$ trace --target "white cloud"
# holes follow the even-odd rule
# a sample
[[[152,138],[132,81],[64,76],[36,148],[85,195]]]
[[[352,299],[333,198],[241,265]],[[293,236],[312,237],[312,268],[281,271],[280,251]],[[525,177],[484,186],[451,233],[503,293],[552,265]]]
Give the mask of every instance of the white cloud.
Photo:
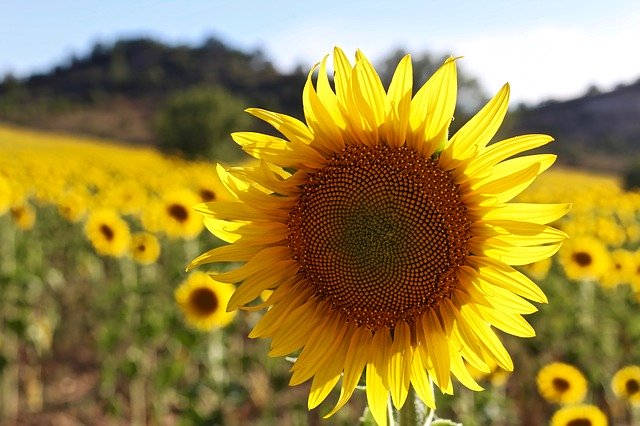
[[[640,58],[637,54],[636,40],[640,40],[640,12],[626,15],[590,26],[547,24],[543,23],[522,28],[518,31],[489,29],[484,33],[471,37],[460,37],[440,31],[427,34],[414,28],[399,29],[372,25],[368,28],[362,22],[355,28],[352,22],[341,22],[338,18],[332,22],[301,22],[295,27],[290,26],[271,36],[265,47],[277,64],[288,70],[299,63],[307,66],[319,60],[337,44],[350,53],[359,47],[373,60],[379,59],[396,47],[402,47],[415,52],[427,50],[437,53],[448,53],[465,56],[461,64],[473,75],[478,77],[488,92],[496,92],[506,81],[512,84],[512,102],[534,103],[548,99],[565,99],[582,95],[591,83],[606,90],[620,83],[630,83],[640,78]]]

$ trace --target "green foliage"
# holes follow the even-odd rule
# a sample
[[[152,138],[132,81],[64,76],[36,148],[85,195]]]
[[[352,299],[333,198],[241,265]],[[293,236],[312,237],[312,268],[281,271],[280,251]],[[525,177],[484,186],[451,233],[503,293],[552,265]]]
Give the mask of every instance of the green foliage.
[[[214,87],[207,88],[194,88],[177,94],[170,98],[159,112],[155,122],[156,135],[162,149],[173,153],[177,152],[191,158],[199,156],[203,156],[217,160],[228,160],[238,156],[240,150],[230,141],[229,134],[234,131],[241,129],[249,124],[245,113],[243,102],[222,88]]]
[[[640,188],[640,158],[637,158],[627,169],[624,174],[623,179],[623,185],[626,190],[632,190]]]

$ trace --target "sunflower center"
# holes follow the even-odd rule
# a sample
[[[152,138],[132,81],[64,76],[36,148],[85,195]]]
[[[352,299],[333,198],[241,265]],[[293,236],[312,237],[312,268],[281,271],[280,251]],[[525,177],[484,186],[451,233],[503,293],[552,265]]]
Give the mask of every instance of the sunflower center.
[[[566,423],[567,426],[592,426],[592,423],[590,419],[586,418],[576,418],[571,420]]]
[[[107,241],[111,241],[113,240],[115,235],[113,229],[107,225],[102,223],[99,229],[101,233]]]
[[[137,251],[141,252],[145,252],[146,250],[146,245],[142,244],[139,244],[137,247]]]
[[[573,259],[578,265],[582,267],[586,267],[592,264],[592,257],[589,253],[583,252],[577,252],[573,253]]]
[[[190,295],[189,300],[189,304],[199,316],[206,316],[210,315],[216,311],[219,305],[217,296],[212,290],[208,288],[202,287],[194,290]]]
[[[199,191],[200,198],[204,201],[202,202],[207,202],[214,201],[216,197],[214,192],[212,190],[204,188],[201,188]]]
[[[469,254],[466,243],[470,237],[469,227],[471,223],[457,187],[450,173],[441,169],[435,159],[423,158],[417,151],[407,147],[394,148],[379,143],[376,147],[347,146],[344,151],[329,159],[327,165],[308,177],[289,220],[289,238],[295,257],[300,264],[300,271],[315,289],[317,296],[330,302],[332,306],[359,324],[374,330],[382,326],[392,329],[400,319],[410,323],[427,310],[438,305],[442,299],[450,296],[457,282],[457,270]]]
[[[625,389],[628,395],[632,395],[638,393],[640,390],[640,385],[637,380],[631,379],[625,383]]]
[[[179,204],[172,204],[167,207],[168,214],[179,222],[185,222],[188,218],[189,213],[183,205]]]
[[[570,386],[570,382],[565,379],[561,378],[554,378],[552,381],[552,385],[555,390],[560,393],[564,393],[569,390]]]

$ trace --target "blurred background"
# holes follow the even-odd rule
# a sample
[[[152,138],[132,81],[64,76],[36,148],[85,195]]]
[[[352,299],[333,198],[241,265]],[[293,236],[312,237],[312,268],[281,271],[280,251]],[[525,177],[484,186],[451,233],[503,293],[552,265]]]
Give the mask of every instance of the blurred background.
[[[214,164],[247,161],[228,135],[235,130],[272,131],[242,111],[251,105],[303,118],[301,92],[309,68],[338,46],[351,55],[358,47],[373,61],[386,85],[402,55],[412,54],[416,88],[450,55],[459,59],[459,97],[453,130],[459,127],[508,81],[511,85],[511,110],[497,138],[527,133],[548,133],[557,140],[543,151],[559,154],[556,166],[521,198],[538,202],[573,202],[572,213],[556,225],[576,238],[553,262],[527,269],[549,296],[550,302],[529,318],[540,336],[524,342],[506,335],[503,340],[515,356],[516,372],[480,378],[489,391],[476,394],[458,386],[454,397],[441,397],[438,413],[469,425],[544,425],[562,404],[544,399],[535,378],[539,369],[553,361],[574,364],[586,378],[584,401],[600,408],[613,424],[640,424],[640,414],[632,402],[638,391],[615,392],[610,380],[622,366],[639,364],[640,236],[640,78],[640,4],[622,0],[590,1],[392,2],[200,1],[4,2],[0,22],[0,424],[265,424],[319,424],[329,405],[306,412],[307,385],[288,388],[288,361],[267,358],[268,344],[245,337],[258,317],[251,313],[238,315],[229,323],[212,319],[203,332],[189,317],[192,310],[175,302],[174,291],[191,277],[183,268],[193,257],[220,243],[206,232],[190,206],[221,197]],[[362,393],[326,424],[356,424],[365,404]]]

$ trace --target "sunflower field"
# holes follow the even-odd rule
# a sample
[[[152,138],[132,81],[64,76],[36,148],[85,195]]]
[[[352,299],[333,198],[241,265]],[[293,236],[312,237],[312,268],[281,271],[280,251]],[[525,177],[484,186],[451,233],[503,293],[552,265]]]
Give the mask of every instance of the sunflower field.
[[[226,200],[230,194],[216,172],[216,164],[168,157],[148,148],[134,148],[120,143],[0,126],[0,424],[235,425],[375,424],[366,409],[366,394],[359,386],[345,407],[327,420],[322,419],[339,397],[337,388],[315,410],[306,409],[310,383],[289,387],[293,359],[269,358],[269,342],[252,338],[250,331],[261,319],[260,305],[237,314],[225,309],[235,290],[233,285],[213,282],[206,272],[232,273],[233,263],[184,270],[200,254],[223,244],[204,227],[216,227],[192,207],[201,203]],[[525,340],[499,335],[516,364],[513,373],[491,364],[489,372],[466,366],[482,391],[473,391],[454,380],[452,396],[436,391],[436,417],[468,425],[639,425],[640,413],[640,193],[623,191],[617,177],[557,168],[542,174],[516,201],[524,203],[572,203],[571,211],[552,225],[570,236],[554,257],[518,268],[542,288],[549,302],[532,304],[520,298],[517,312],[525,312],[537,336]],[[259,297],[269,301],[268,290]]]

